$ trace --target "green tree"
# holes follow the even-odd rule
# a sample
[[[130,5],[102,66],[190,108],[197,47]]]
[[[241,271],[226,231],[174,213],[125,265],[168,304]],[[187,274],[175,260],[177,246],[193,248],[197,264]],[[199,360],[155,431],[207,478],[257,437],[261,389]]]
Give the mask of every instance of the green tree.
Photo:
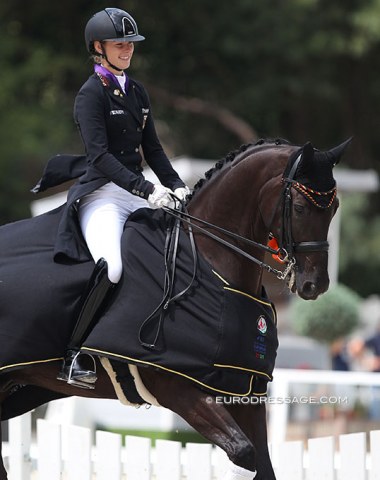
[[[380,122],[380,33],[379,22],[380,0],[258,0],[219,0],[196,0],[179,2],[175,0],[115,0],[113,6],[124,8],[133,14],[147,40],[137,46],[130,73],[148,86],[160,134],[171,155],[187,154],[195,157],[218,159],[252,137],[283,137],[301,145],[309,139],[319,148],[327,148],[353,134],[354,141],[342,164],[358,168],[374,168],[380,173],[378,126]],[[6,222],[27,216],[32,197],[28,190],[38,178],[47,159],[57,153],[83,152],[83,148],[72,119],[72,107],[75,94],[92,70],[83,39],[83,29],[90,15],[110,4],[105,0],[71,0],[46,4],[46,0],[0,2],[1,59],[0,120],[0,221]],[[375,224],[380,213],[380,203],[378,199],[365,207]],[[376,287],[373,283],[367,290],[374,292]]]
[[[330,344],[352,332],[358,324],[358,309],[360,301],[359,297],[354,291],[343,285],[334,285],[328,291],[313,302],[307,302],[299,298],[294,299],[292,303],[290,313],[293,326],[296,332],[301,335],[313,338],[324,343]]]
[[[375,195],[361,194],[360,193],[343,196],[341,204],[341,228],[340,257],[339,261],[340,269],[339,275],[340,281],[355,290],[361,295],[365,297],[373,293],[378,293],[380,262],[379,248],[380,244],[380,215],[374,216],[369,206],[373,202]]]
[[[0,15],[2,38],[0,45],[0,55],[2,59],[2,87],[0,91],[0,128],[1,136],[0,159],[0,218],[5,222],[30,215],[29,204],[32,198],[28,191],[38,179],[43,165],[49,157],[61,150],[69,151],[79,146],[71,117],[73,96],[71,91],[72,85],[71,76],[84,69],[80,57],[67,50],[67,28],[65,35],[59,31],[63,24],[69,25],[76,16],[71,17],[63,4],[52,11],[44,2],[16,2],[2,2],[0,9]],[[48,12],[51,16],[47,21],[46,17]],[[76,79],[75,84],[81,85]]]

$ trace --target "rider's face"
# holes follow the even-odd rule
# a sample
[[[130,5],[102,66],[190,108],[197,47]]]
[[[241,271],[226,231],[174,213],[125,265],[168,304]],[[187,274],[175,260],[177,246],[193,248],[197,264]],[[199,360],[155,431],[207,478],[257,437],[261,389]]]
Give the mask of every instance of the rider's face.
[[[121,73],[115,71],[109,64],[110,63],[123,70],[129,68],[134,51],[134,42],[128,42],[106,41],[101,44],[99,42],[95,42],[94,45],[95,49],[100,52],[102,48],[109,62],[105,59],[103,59],[102,63],[105,67],[109,69],[115,73]]]

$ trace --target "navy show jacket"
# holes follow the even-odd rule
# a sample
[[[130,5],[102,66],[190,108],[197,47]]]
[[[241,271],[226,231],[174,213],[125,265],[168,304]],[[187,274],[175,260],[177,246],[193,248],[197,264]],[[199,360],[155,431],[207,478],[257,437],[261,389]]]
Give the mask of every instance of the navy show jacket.
[[[145,179],[143,175],[141,150],[147,163],[163,185],[173,190],[185,185],[173,168],[162,147],[156,133],[148,95],[142,84],[129,78],[128,94],[124,93],[120,86],[101,74],[93,73],[81,88],[76,97],[74,108],[74,118],[78,126],[85,148],[85,155],[57,155],[50,159],[38,184],[32,190],[35,194],[74,178],[78,180],[69,189],[67,202],[63,208],[62,216],[57,233],[54,255],[56,262],[63,256],[79,261],[86,261],[92,258],[82,235],[77,216],[77,203],[79,199],[111,181],[135,195],[146,199],[153,190],[153,184]]]
[[[153,185],[142,177],[142,156],[140,150],[140,146],[147,163],[152,169],[164,186],[174,189],[185,185],[174,170],[161,145],[156,133],[148,95],[142,84],[132,79],[129,82],[128,94],[124,93],[122,89],[108,78],[95,72],[81,88],[76,99],[74,109],[74,117],[82,137],[85,146],[88,166],[86,172],[80,179],[83,183],[102,177],[139,196],[145,198],[153,191]]]

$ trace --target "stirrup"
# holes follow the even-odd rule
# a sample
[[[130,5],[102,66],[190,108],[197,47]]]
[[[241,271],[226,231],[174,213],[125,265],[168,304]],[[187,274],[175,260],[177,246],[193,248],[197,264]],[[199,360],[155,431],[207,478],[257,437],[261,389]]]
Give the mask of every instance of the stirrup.
[[[68,375],[66,382],[71,385],[86,389],[95,389],[95,385],[93,384],[96,382],[87,382],[84,380],[76,379],[72,377],[73,373],[73,367],[75,364],[79,355],[86,355],[91,358],[91,359],[93,363],[93,371],[96,377],[96,362],[94,358],[91,354],[87,353],[84,353],[79,350],[72,359]]]

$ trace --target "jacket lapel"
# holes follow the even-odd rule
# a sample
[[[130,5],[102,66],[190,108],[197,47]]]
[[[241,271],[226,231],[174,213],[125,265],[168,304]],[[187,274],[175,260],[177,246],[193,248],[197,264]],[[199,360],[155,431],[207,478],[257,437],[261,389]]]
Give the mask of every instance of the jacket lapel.
[[[136,95],[135,87],[134,83],[130,82],[129,88],[128,91],[128,95],[126,96],[125,97],[128,110],[133,115],[140,125],[144,124],[143,123],[143,113],[140,105],[139,104],[138,99]]]
[[[96,73],[107,92],[114,101],[120,105],[130,113],[137,121],[141,126],[143,123],[143,112],[139,106],[135,91],[135,85],[131,82],[129,86],[128,95],[125,94],[120,86],[121,85],[116,84],[110,79],[104,76],[99,73]]]

